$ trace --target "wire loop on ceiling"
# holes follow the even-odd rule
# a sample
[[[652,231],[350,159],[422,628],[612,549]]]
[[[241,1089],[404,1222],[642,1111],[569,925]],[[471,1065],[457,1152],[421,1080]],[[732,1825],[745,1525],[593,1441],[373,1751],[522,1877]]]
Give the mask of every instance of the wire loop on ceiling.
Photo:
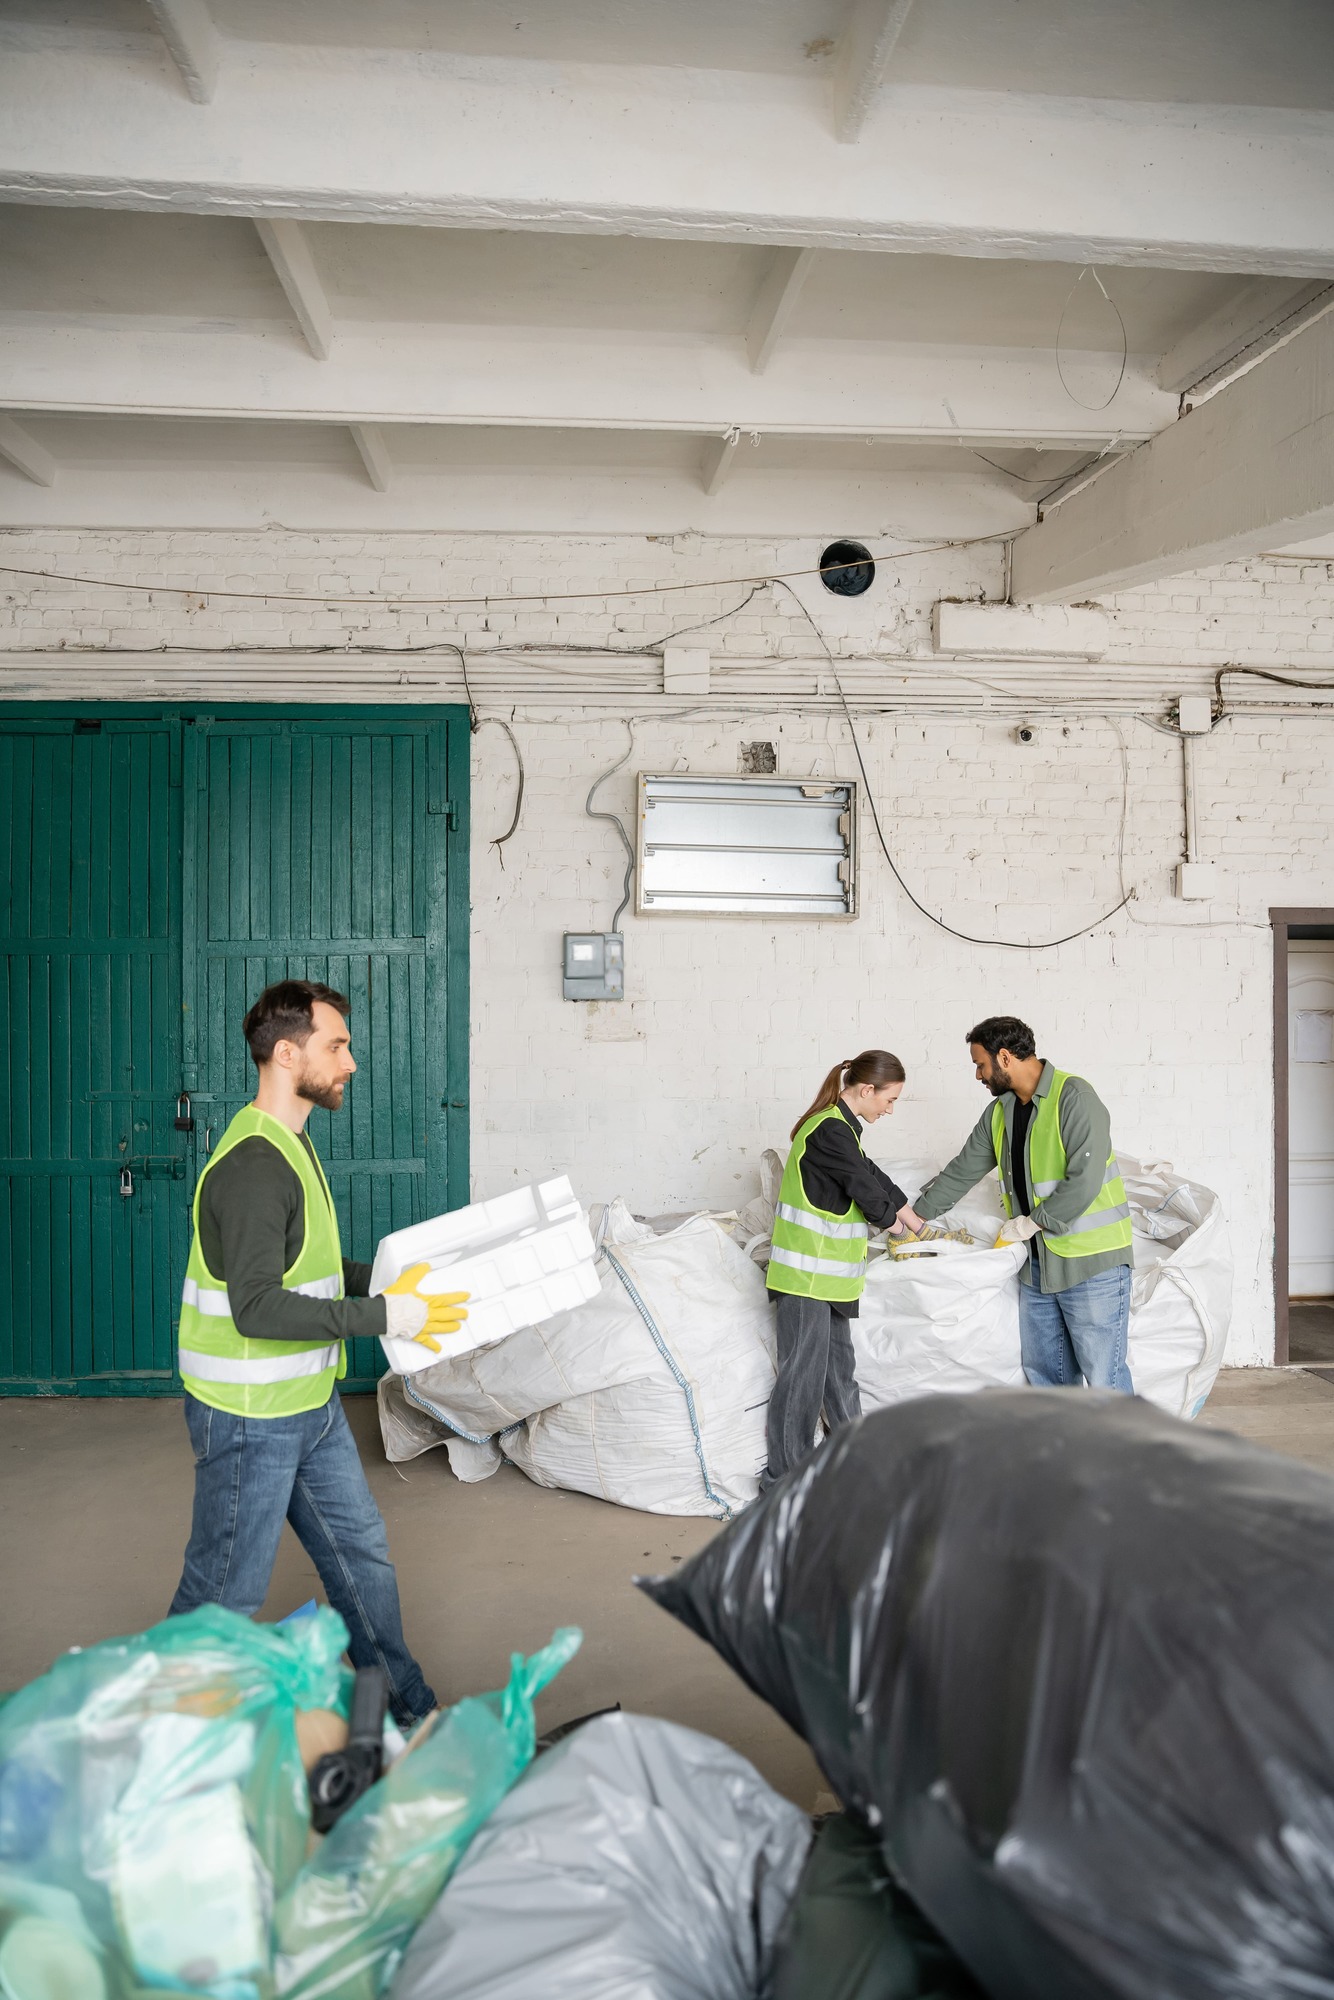
[[[1086,411],[1097,412],[1107,409],[1119,393],[1126,374],[1128,362],[1128,337],[1123,317],[1094,266],[1085,266],[1080,270],[1067,295],[1058,324],[1055,346],[1056,367],[1061,384],[1072,401]],[[1091,275],[1099,291],[1117,319],[1121,338],[1121,353],[1119,370],[1111,393],[1101,402],[1095,403],[1087,402],[1071,388],[1062,362],[1061,339],[1067,317],[1077,291],[1084,278]]]

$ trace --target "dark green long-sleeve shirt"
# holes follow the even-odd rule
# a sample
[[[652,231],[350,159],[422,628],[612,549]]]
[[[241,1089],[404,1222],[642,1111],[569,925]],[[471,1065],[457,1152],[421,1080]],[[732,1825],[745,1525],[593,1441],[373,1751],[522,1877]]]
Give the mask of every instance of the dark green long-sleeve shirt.
[[[304,1196],[300,1180],[276,1147],[258,1136],[241,1141],[207,1173],[199,1206],[200,1247],[209,1270],[226,1284],[233,1322],[242,1337],[327,1342],[363,1336],[378,1337],[387,1329],[384,1298],[368,1298],[371,1265],[344,1258],[344,1282],[348,1297],[341,1301],[312,1298],[283,1288],[283,1275],[296,1261],[304,1236]],[[308,1135],[301,1133],[301,1142],[315,1158]]]
[[[1029,1206],[1041,1232],[1062,1235],[1089,1207],[1103,1186],[1106,1163],[1112,1151],[1109,1114],[1088,1081],[1072,1075],[1063,1087],[1059,1107],[1060,1134],[1067,1160],[1067,1175],[1050,1195]],[[959,1153],[922,1189],[913,1206],[926,1219],[936,1219],[960,1201],[997,1163],[992,1133],[993,1106],[988,1106]],[[1042,1234],[1037,1237],[1041,1290],[1046,1293],[1060,1292],[1119,1265],[1133,1266],[1133,1252],[1129,1247],[1072,1259],[1059,1257],[1048,1249]],[[1013,1186],[1010,1155],[1017,1099],[1011,1091],[999,1097],[1004,1122],[1003,1163],[1005,1179]],[[1049,1094],[1055,1066],[1045,1061],[1033,1102]],[[1024,1162],[1026,1183],[1031,1191],[1033,1180],[1026,1144]],[[1020,1271],[1021,1282],[1032,1284],[1030,1259]]]

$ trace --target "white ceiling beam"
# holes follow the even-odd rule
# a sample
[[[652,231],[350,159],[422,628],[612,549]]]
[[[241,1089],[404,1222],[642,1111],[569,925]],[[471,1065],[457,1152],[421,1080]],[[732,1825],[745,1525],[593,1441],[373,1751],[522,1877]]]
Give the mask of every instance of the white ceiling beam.
[[[55,483],[57,468],[55,459],[32,435],[9,416],[0,413],[0,456],[35,484],[49,488]]]
[[[300,224],[290,220],[271,221],[256,219],[256,229],[312,355],[318,360],[327,360],[333,343],[333,319],[326,295]]]
[[[0,477],[0,528],[261,530],[277,519],[294,531],[566,533],[575,521],[583,534],[667,533],[687,530],[734,535],[828,536],[830,520],[877,551],[886,548],[885,521],[911,523],[913,534],[927,541],[1016,532],[1031,517],[1031,508],[998,486],[984,466],[943,479],[933,471],[888,468],[867,451],[862,469],[767,470],[763,479],[735,477],[712,497],[704,492],[693,450],[675,470],[636,469],[631,456],[616,474],[556,464],[545,470],[415,459],[407,465],[396,451],[396,476],[389,492],[377,493],[336,460],[311,464],[294,441],[291,458],[231,456],[151,459],[141,436],[119,459],[64,465],[54,490]],[[13,587],[0,571],[0,590]]]
[[[266,42],[261,60],[229,67],[227,91],[206,120],[163,92],[155,59],[89,48],[85,36],[55,30],[7,52],[0,70],[0,200],[285,218],[377,221],[1090,262],[1312,277],[1334,277],[1334,120],[1313,112],[1246,106],[1116,102],[925,86],[895,85],[893,116],[873,118],[855,151],[830,142],[827,83],[776,75],[701,79],[697,71],[511,62],[423,63],[416,52],[322,49],[316,66],[305,49]]]
[[[387,492],[393,475],[393,463],[381,429],[377,426],[368,424],[352,424],[350,428],[352,439],[360,456],[370,485],[378,492]]]
[[[159,29],[191,100],[198,104],[209,103],[214,96],[218,78],[220,47],[217,32],[203,0],[147,0]]]
[[[758,374],[764,372],[803,290],[817,253],[811,249],[796,250],[781,248],[774,251],[756,295],[746,330],[746,346],[751,372]]]
[[[231,327],[144,321],[129,326],[27,314],[0,321],[0,377],[9,409],[267,418],[373,424],[464,423],[664,430],[715,435],[731,428],[790,434],[947,438],[957,444],[1043,445],[1075,451],[1142,439],[1176,418],[1177,400],[1132,368],[1108,411],[1086,414],[1065,395],[1047,352],[788,339],[764,375],[752,375],[735,335],[687,341],[534,327],[389,327],[344,323],[330,359],[312,371],[297,344],[278,341],[264,323]]]
[[[876,97],[885,82],[893,54],[915,0],[853,0],[851,13],[836,50],[834,82],[835,131],[840,143],[854,143],[860,139]]]
[[[1055,508],[1014,542],[1012,578],[1015,599],[1069,601],[1310,539],[1334,528],[1334,313],[1330,313]]]
[[[702,457],[700,475],[701,486],[705,495],[711,497],[720,492],[730,472],[740,444],[740,432],[734,427],[719,438],[707,440]]]
[[[1208,317],[1185,332],[1162,356],[1157,373],[1161,387],[1177,394],[1204,389],[1229,368],[1247,348],[1280,326],[1287,326],[1329,292],[1328,285],[1320,281],[1297,284],[1278,294],[1272,280],[1252,280],[1244,284]]]

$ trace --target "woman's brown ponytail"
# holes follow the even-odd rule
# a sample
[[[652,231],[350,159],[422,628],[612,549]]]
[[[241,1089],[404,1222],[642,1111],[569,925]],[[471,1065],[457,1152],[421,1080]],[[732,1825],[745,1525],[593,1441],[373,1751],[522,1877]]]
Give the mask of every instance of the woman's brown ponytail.
[[[795,1139],[797,1132],[809,1118],[836,1105],[843,1090],[858,1084],[868,1084],[878,1089],[890,1083],[906,1082],[906,1073],[897,1056],[882,1050],[868,1050],[850,1060],[836,1064],[825,1078],[815,1099],[797,1122],[790,1136]]]

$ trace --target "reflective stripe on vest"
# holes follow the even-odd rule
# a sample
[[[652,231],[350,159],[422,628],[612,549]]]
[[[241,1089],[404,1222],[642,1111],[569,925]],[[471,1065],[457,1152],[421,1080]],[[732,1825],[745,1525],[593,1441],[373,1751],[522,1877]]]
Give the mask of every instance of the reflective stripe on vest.
[[[262,1384],[288,1381],[301,1377],[315,1375],[337,1367],[341,1343],[334,1343],[326,1347],[308,1347],[298,1354],[285,1354],[275,1360],[235,1360],[183,1348],[179,1349],[181,1374],[197,1380],[218,1383]]]
[[[225,1288],[201,1287],[194,1278],[187,1276],[183,1285],[183,1303],[194,1307],[207,1316],[231,1319],[230,1299]],[[329,1277],[296,1284],[285,1284],[285,1289],[308,1297],[336,1300],[342,1297],[342,1283],[340,1278]]]
[[[864,1287],[868,1224],[855,1203],[839,1214],[814,1208],[807,1199],[801,1175],[801,1163],[810,1134],[829,1119],[843,1117],[837,1105],[810,1117],[797,1131],[786,1166],[776,1209],[767,1279],[770,1290],[831,1301],[850,1301],[859,1297]]]
[[[242,1336],[234,1324],[227,1287],[206,1265],[199,1237],[200,1201],[207,1176],[236,1145],[255,1137],[275,1146],[297,1176],[303,1195],[304,1231],[300,1250],[283,1278],[284,1289],[312,1298],[335,1300],[343,1297],[342,1259],[337,1222],[327,1181],[319,1163],[289,1128],[251,1104],[235,1115],[201,1175],[194,1198],[194,1231],[182,1296],[178,1363],[185,1388],[199,1400],[237,1415],[278,1418],[324,1407],[338,1378],[347,1371],[343,1342],[255,1339]]]
[[[864,1220],[852,1222],[836,1221],[822,1214],[820,1222],[820,1234],[848,1240],[866,1239],[869,1230]],[[799,1227],[809,1227],[811,1212],[780,1201],[776,1210],[776,1215]]]
[[[1106,1164],[1101,1188],[1086,1210],[1059,1233],[1042,1230],[1042,1241],[1050,1253],[1069,1260],[1131,1247],[1132,1239],[1131,1211],[1113,1150]],[[1028,1167],[1031,1173],[1030,1186],[1039,1202],[1049,1197],[1067,1177],[1068,1162],[1060,1132],[1059,1100],[1071,1073],[1054,1071],[1050,1091],[1035,1100],[1036,1108],[1028,1130]],[[992,1137],[1002,1181],[1002,1201],[1007,1217],[1014,1214],[1013,1179],[1005,1180],[1004,1117],[1002,1105],[998,1101],[992,1113]]]

